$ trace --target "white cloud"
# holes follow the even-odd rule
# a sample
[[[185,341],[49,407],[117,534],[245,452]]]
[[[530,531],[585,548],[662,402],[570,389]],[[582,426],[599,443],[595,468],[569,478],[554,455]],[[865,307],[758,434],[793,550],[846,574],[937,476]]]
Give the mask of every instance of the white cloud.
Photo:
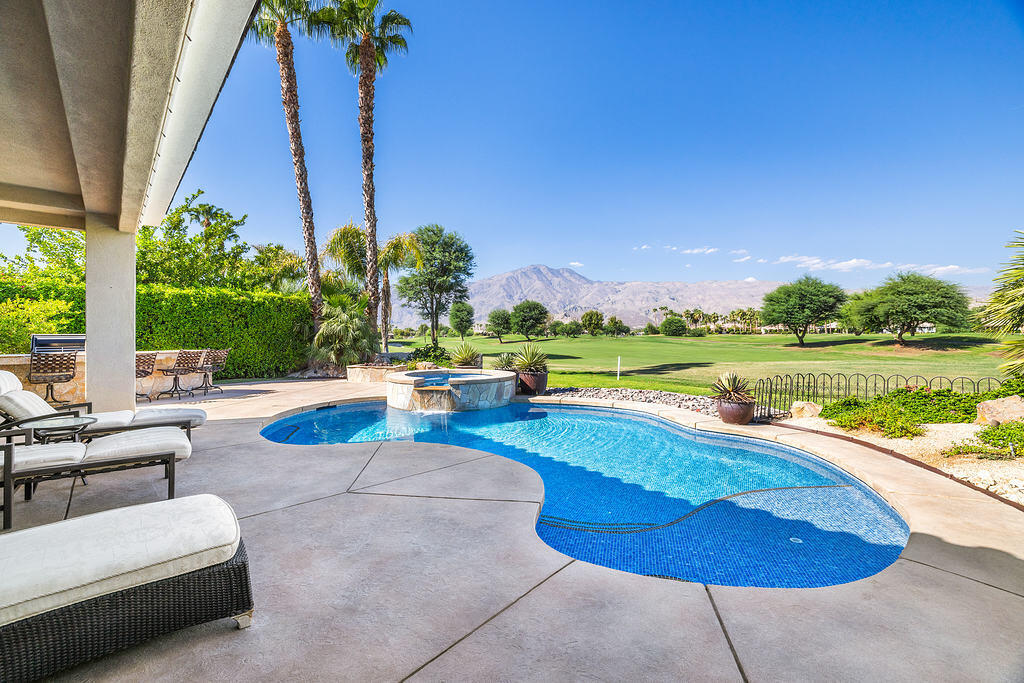
[[[647,250],[651,248],[650,245],[644,244],[640,246],[634,246],[633,249],[634,251],[641,250]]]
[[[748,250],[744,249],[735,249],[729,251],[729,254],[734,255],[745,255],[749,253]]]
[[[733,262],[737,263],[741,263],[750,260],[752,257],[748,255],[744,256],[742,256],[738,258],[733,259]]]
[[[704,247],[685,249],[681,250],[681,253],[686,254],[711,254],[719,251],[719,248],[705,246]]]
[[[686,268],[691,268],[692,266],[693,265],[688,263],[686,264],[685,265]]]
[[[800,268],[805,268],[812,271],[819,271],[824,270],[842,272],[850,272],[854,270],[876,270],[887,269],[897,271],[916,271],[930,275],[970,274],[987,272],[988,268],[973,268],[952,264],[947,265],[903,263],[896,263],[891,261],[877,262],[862,258],[852,258],[844,260],[834,259],[826,259],[819,257],[794,254],[780,257],[773,264],[782,264],[791,263]]]
[[[676,251],[677,249],[677,247],[676,246],[666,245],[663,248],[667,250]]]
[[[756,262],[760,264],[767,263],[768,261],[768,259],[762,258],[758,258]]]
[[[758,280],[754,277],[750,276],[746,278],[744,278],[744,282],[755,282]]]
[[[576,261],[571,261],[568,265],[572,267],[579,268],[584,267],[584,264],[580,262]]]

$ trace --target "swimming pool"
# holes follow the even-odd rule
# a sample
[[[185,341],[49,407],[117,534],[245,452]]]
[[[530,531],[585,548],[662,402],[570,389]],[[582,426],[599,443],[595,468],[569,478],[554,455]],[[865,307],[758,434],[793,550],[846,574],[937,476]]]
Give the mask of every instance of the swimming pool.
[[[355,443],[395,439],[450,444],[504,456],[532,467],[543,479],[546,497],[535,529],[544,542],[572,557],[623,571],[717,585],[779,587],[817,587],[849,582],[875,574],[895,561],[908,541],[909,527],[880,496],[854,477],[801,450],[755,439],[697,432],[651,416],[625,411],[584,407],[517,404],[481,411],[429,414],[391,409],[379,402],[339,406],[286,417],[265,427],[260,434],[273,441],[291,444]]]

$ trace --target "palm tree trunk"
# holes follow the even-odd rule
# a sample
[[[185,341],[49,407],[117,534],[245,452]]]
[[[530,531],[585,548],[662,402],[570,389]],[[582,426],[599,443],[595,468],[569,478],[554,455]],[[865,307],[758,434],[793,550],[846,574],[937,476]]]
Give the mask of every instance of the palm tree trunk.
[[[275,34],[275,44],[280,73],[282,98],[292,155],[305,247],[308,286],[311,299],[311,308],[315,332],[319,327],[322,315],[322,305],[321,283],[313,214],[300,127],[297,85],[293,56],[293,43],[286,22],[279,22]]]
[[[366,287],[369,301],[367,311],[371,328],[374,333],[378,332],[377,314],[380,297],[378,267],[377,218],[375,209],[374,162],[374,134],[373,130],[376,64],[375,50],[369,35],[363,35],[359,48],[358,104],[362,159],[363,193],[365,216],[366,253],[367,262]]]
[[[380,311],[382,344],[383,352],[388,354],[388,339],[390,327],[391,309],[391,301],[389,275],[389,270],[385,267],[382,271],[381,304]]]

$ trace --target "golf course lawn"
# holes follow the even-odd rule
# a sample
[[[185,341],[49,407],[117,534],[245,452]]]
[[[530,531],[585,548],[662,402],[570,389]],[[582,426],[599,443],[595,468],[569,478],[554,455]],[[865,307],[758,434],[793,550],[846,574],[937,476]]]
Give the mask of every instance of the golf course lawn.
[[[705,393],[718,375],[731,369],[750,379],[785,373],[878,373],[883,375],[962,376],[974,378],[1000,375],[999,343],[987,334],[921,334],[908,339],[904,347],[895,346],[890,335],[808,335],[804,348],[797,345],[795,337],[787,335],[716,335],[700,338],[654,336],[553,338],[536,340],[549,355],[550,386],[589,386],[658,389],[691,393]],[[505,344],[492,337],[474,336],[465,339],[485,355],[485,367],[490,367],[496,354],[515,351],[525,339],[518,336],[505,337]],[[421,345],[425,342],[422,337],[391,344],[392,351]],[[460,343],[459,337],[440,339],[441,346],[451,349]],[[621,357],[621,380],[615,381],[617,357]]]

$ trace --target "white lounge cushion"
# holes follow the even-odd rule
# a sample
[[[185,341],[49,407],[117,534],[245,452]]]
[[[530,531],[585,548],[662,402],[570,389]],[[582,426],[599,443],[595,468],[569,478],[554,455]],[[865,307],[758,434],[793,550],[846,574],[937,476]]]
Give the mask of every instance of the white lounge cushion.
[[[16,420],[20,420],[32,417],[41,417],[58,412],[42,398],[35,393],[21,389],[9,391],[0,395],[0,411]]]
[[[235,514],[227,503],[213,495],[203,494],[106,511],[0,536],[0,626],[103,595],[135,587],[222,563],[232,558],[238,549],[240,533]]]
[[[0,394],[6,393],[10,391],[24,389],[21,382],[16,375],[8,371],[0,370]]]
[[[133,457],[173,452],[176,460],[187,459],[191,453],[191,444],[184,432],[176,427],[154,427],[150,428],[123,432],[97,438],[87,444],[82,464]]]
[[[188,408],[172,408],[168,409],[152,408],[139,410],[132,421],[132,426],[136,426],[188,420],[191,427],[198,427],[204,424],[207,418],[206,412],[200,409]]]
[[[119,411],[112,411],[82,414],[88,417],[95,418],[96,422],[90,425],[84,430],[85,432],[100,431],[106,431],[119,429],[123,429],[131,424],[135,415],[132,410],[123,410]]]
[[[14,446],[14,464],[13,469],[15,473],[29,469],[34,469],[52,466],[79,463],[86,455],[86,444],[78,443],[59,443],[57,444],[24,446],[20,445]]]

